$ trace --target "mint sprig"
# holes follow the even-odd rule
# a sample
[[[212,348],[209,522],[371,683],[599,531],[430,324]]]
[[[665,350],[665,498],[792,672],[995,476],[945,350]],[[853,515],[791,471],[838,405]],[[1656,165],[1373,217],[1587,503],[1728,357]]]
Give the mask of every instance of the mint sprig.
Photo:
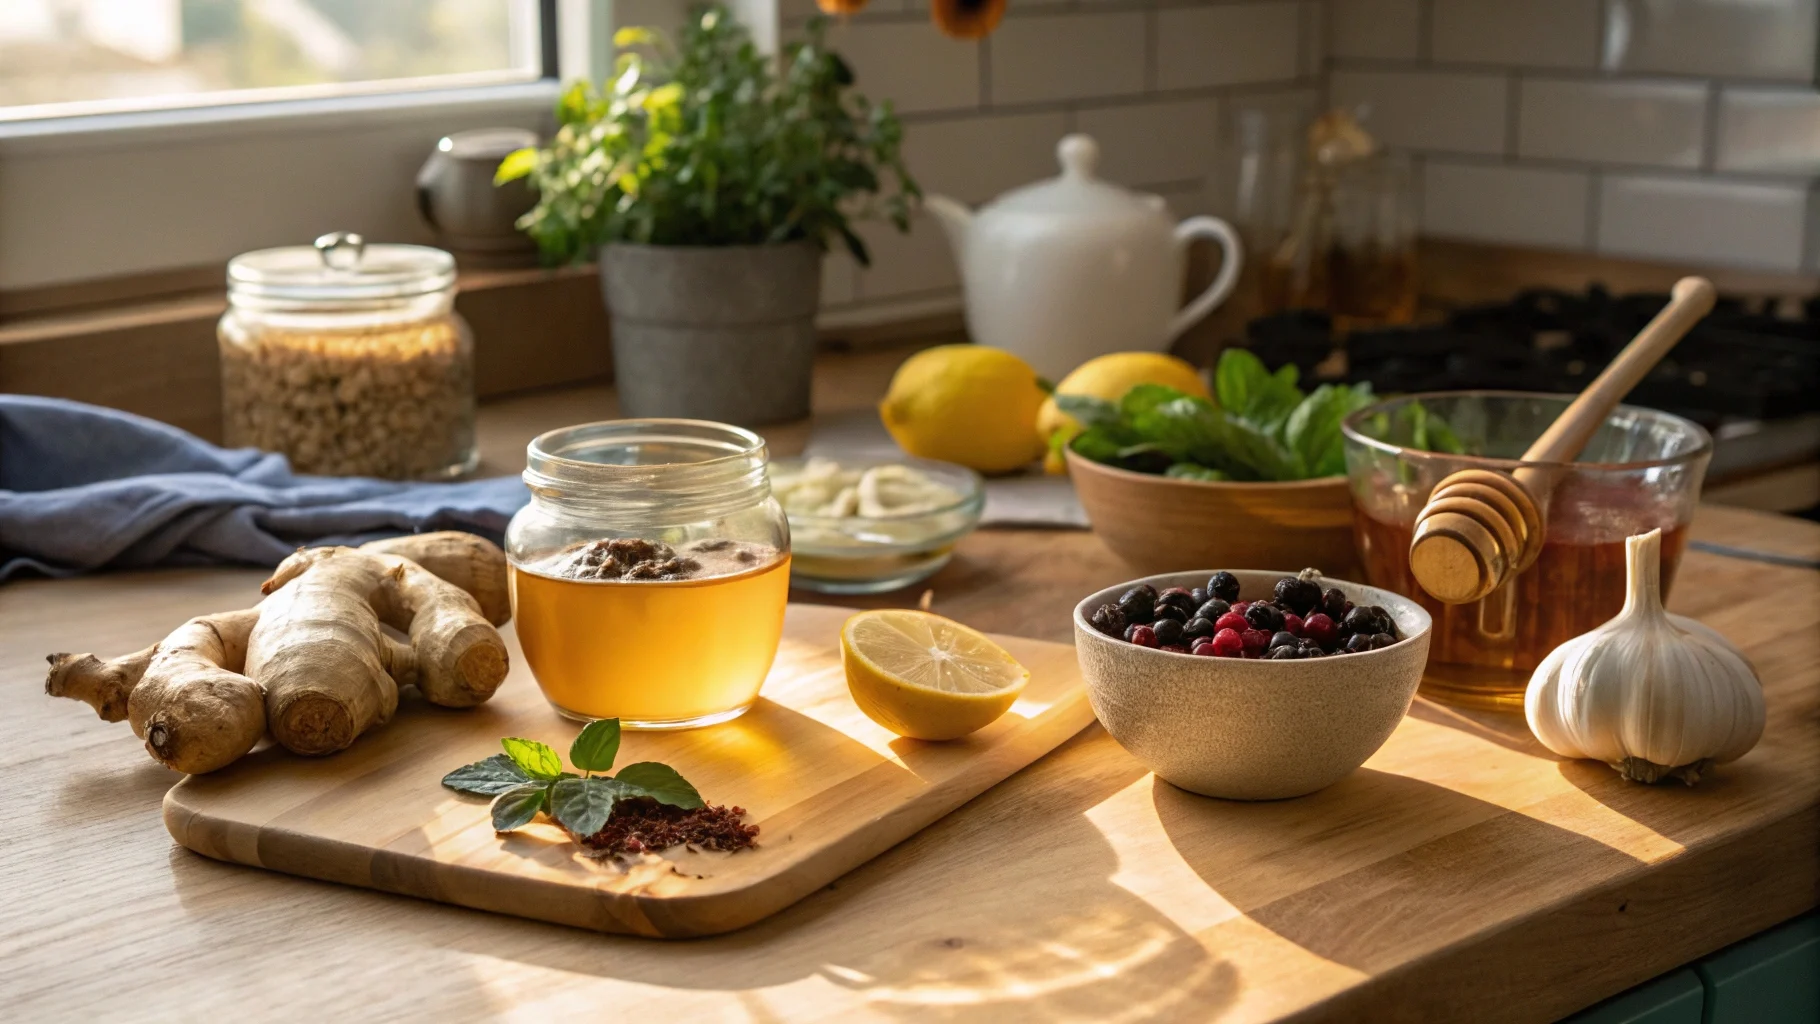
[[[531,822],[543,811],[577,835],[591,835],[601,829],[620,800],[643,797],[687,809],[704,806],[698,791],[671,767],[654,761],[627,765],[616,777],[607,775],[617,755],[622,731],[618,719],[590,721],[570,747],[570,762],[581,774],[562,770],[561,759],[551,747],[538,741],[512,737],[501,740],[505,751],[449,772],[441,781],[444,786],[462,792],[494,797],[491,810],[495,831],[510,832]]]

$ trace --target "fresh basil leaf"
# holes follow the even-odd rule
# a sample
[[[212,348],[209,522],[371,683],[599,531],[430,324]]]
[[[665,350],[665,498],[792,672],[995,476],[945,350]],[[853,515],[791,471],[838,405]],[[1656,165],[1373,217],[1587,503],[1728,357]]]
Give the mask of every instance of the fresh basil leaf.
[[[545,786],[541,783],[531,783],[517,786],[500,794],[492,804],[491,813],[493,826],[497,832],[510,832],[528,824],[545,805]]]
[[[1428,417],[1430,440],[1433,447],[1429,450],[1458,455],[1467,453],[1467,447],[1449,423],[1439,415],[1431,412]]]
[[[1215,371],[1215,391],[1221,408],[1227,413],[1269,431],[1278,430],[1304,396],[1296,385],[1298,375],[1293,365],[1286,365],[1273,374],[1265,369],[1261,361],[1249,350],[1228,347],[1222,354]]]
[[[553,816],[568,829],[578,835],[586,836],[597,832],[604,826],[618,800],[635,794],[631,788],[612,778],[598,776],[586,778],[560,780],[552,788],[551,804]]]
[[[1164,475],[1172,478],[1211,482],[1227,481],[1231,478],[1222,471],[1189,462],[1177,462],[1168,467]]]
[[[648,796],[662,803],[688,809],[703,807],[703,801],[697,790],[672,767],[658,762],[639,762],[622,769],[615,777],[616,781],[636,791],[640,795]]]
[[[1267,481],[1283,481],[1303,479],[1307,474],[1299,456],[1288,450],[1264,429],[1244,419],[1228,416],[1224,420],[1224,442],[1226,457],[1250,471],[1252,479]]]
[[[1368,384],[1355,387],[1323,384],[1302,401],[1290,416],[1285,428],[1284,438],[1291,450],[1298,454],[1309,477],[1341,476],[1346,471],[1342,427],[1345,418],[1374,400]]]
[[[1087,428],[1069,443],[1073,451],[1085,458],[1105,464],[1117,464],[1121,450],[1131,443],[1132,433],[1121,427],[1100,425]]]
[[[533,779],[549,780],[558,777],[562,769],[560,759],[552,748],[541,742],[519,738],[506,738],[501,741],[505,751],[513,762]]]
[[[497,754],[449,772],[441,781],[444,786],[463,792],[492,796],[498,795],[516,787],[534,781],[512,759],[503,754]]]
[[[572,745],[569,756],[570,763],[577,769],[586,772],[607,772],[612,768],[621,740],[620,721],[616,718],[591,721],[582,730]]]
[[[1182,399],[1206,401],[1192,398],[1185,393],[1168,386],[1156,384],[1138,384],[1129,389],[1118,404],[1118,410],[1125,422],[1134,422],[1140,417],[1155,410],[1159,406]]]
[[[1056,394],[1054,398],[1058,409],[1073,418],[1084,427],[1118,424],[1120,418],[1119,408],[1115,404],[1093,396],[1066,394]]]
[[[1299,462],[1261,428],[1221,411],[1205,400],[1185,397],[1166,403],[1135,419],[1136,432],[1160,446],[1175,462],[1191,462],[1222,471],[1235,480],[1283,480],[1299,478]]]

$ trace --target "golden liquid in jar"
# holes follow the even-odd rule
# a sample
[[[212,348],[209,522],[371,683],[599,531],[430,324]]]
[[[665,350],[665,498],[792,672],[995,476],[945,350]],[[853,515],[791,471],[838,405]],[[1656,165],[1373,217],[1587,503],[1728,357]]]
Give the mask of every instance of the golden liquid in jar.
[[[1386,523],[1355,507],[1355,534],[1371,583],[1415,600],[1431,614],[1434,623],[1428,663],[1421,686],[1422,695],[1453,704],[1506,709],[1521,709],[1531,673],[1554,648],[1607,622],[1623,608],[1627,591],[1624,539],[1592,541],[1576,535],[1572,523],[1553,523],[1535,564],[1481,601],[1450,606],[1433,598],[1416,581],[1407,563],[1414,523]],[[1687,542],[1687,523],[1673,523],[1663,530],[1661,549],[1661,586],[1665,599]],[[1645,514],[1636,513],[1635,533],[1647,530]]]
[[[527,663],[547,699],[564,715],[584,719],[616,718],[633,728],[677,728],[710,724],[737,716],[756,699],[780,643],[789,582],[790,556],[767,549],[771,558],[727,573],[709,561],[702,576],[678,580],[582,580],[557,578],[513,563],[509,578],[516,627]]]

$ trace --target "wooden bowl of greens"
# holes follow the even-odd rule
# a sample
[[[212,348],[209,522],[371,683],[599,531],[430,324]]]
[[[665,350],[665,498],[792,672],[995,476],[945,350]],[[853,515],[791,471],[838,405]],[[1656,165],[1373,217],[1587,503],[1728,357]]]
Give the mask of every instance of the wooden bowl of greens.
[[[1068,469],[1093,528],[1110,549],[1143,572],[1152,574],[1201,564],[1245,568],[1290,566],[1314,567],[1331,576],[1354,579],[1359,573],[1340,424],[1347,415],[1375,401],[1368,385],[1322,385],[1305,394],[1297,385],[1296,367],[1286,365],[1272,374],[1247,350],[1228,349],[1214,373],[1214,401],[1157,385],[1138,385],[1116,402],[1059,394],[1057,404],[1081,425],[1081,431],[1065,443]]]

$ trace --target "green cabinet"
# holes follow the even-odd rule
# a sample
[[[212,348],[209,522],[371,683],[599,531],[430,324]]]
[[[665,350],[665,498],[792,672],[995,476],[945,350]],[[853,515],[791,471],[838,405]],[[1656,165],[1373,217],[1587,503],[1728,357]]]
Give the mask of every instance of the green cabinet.
[[[1820,914],[1813,913],[1751,937],[1693,964],[1705,990],[1705,1024],[1813,1024],[1820,1021]]]
[[[1565,1024],[1702,1024],[1704,990],[1701,981],[1692,969],[1683,967],[1635,987],[1566,1019]]]
[[[1563,1024],[1815,1024],[1820,1021],[1820,911],[1811,913],[1770,929],[1566,1018]]]

